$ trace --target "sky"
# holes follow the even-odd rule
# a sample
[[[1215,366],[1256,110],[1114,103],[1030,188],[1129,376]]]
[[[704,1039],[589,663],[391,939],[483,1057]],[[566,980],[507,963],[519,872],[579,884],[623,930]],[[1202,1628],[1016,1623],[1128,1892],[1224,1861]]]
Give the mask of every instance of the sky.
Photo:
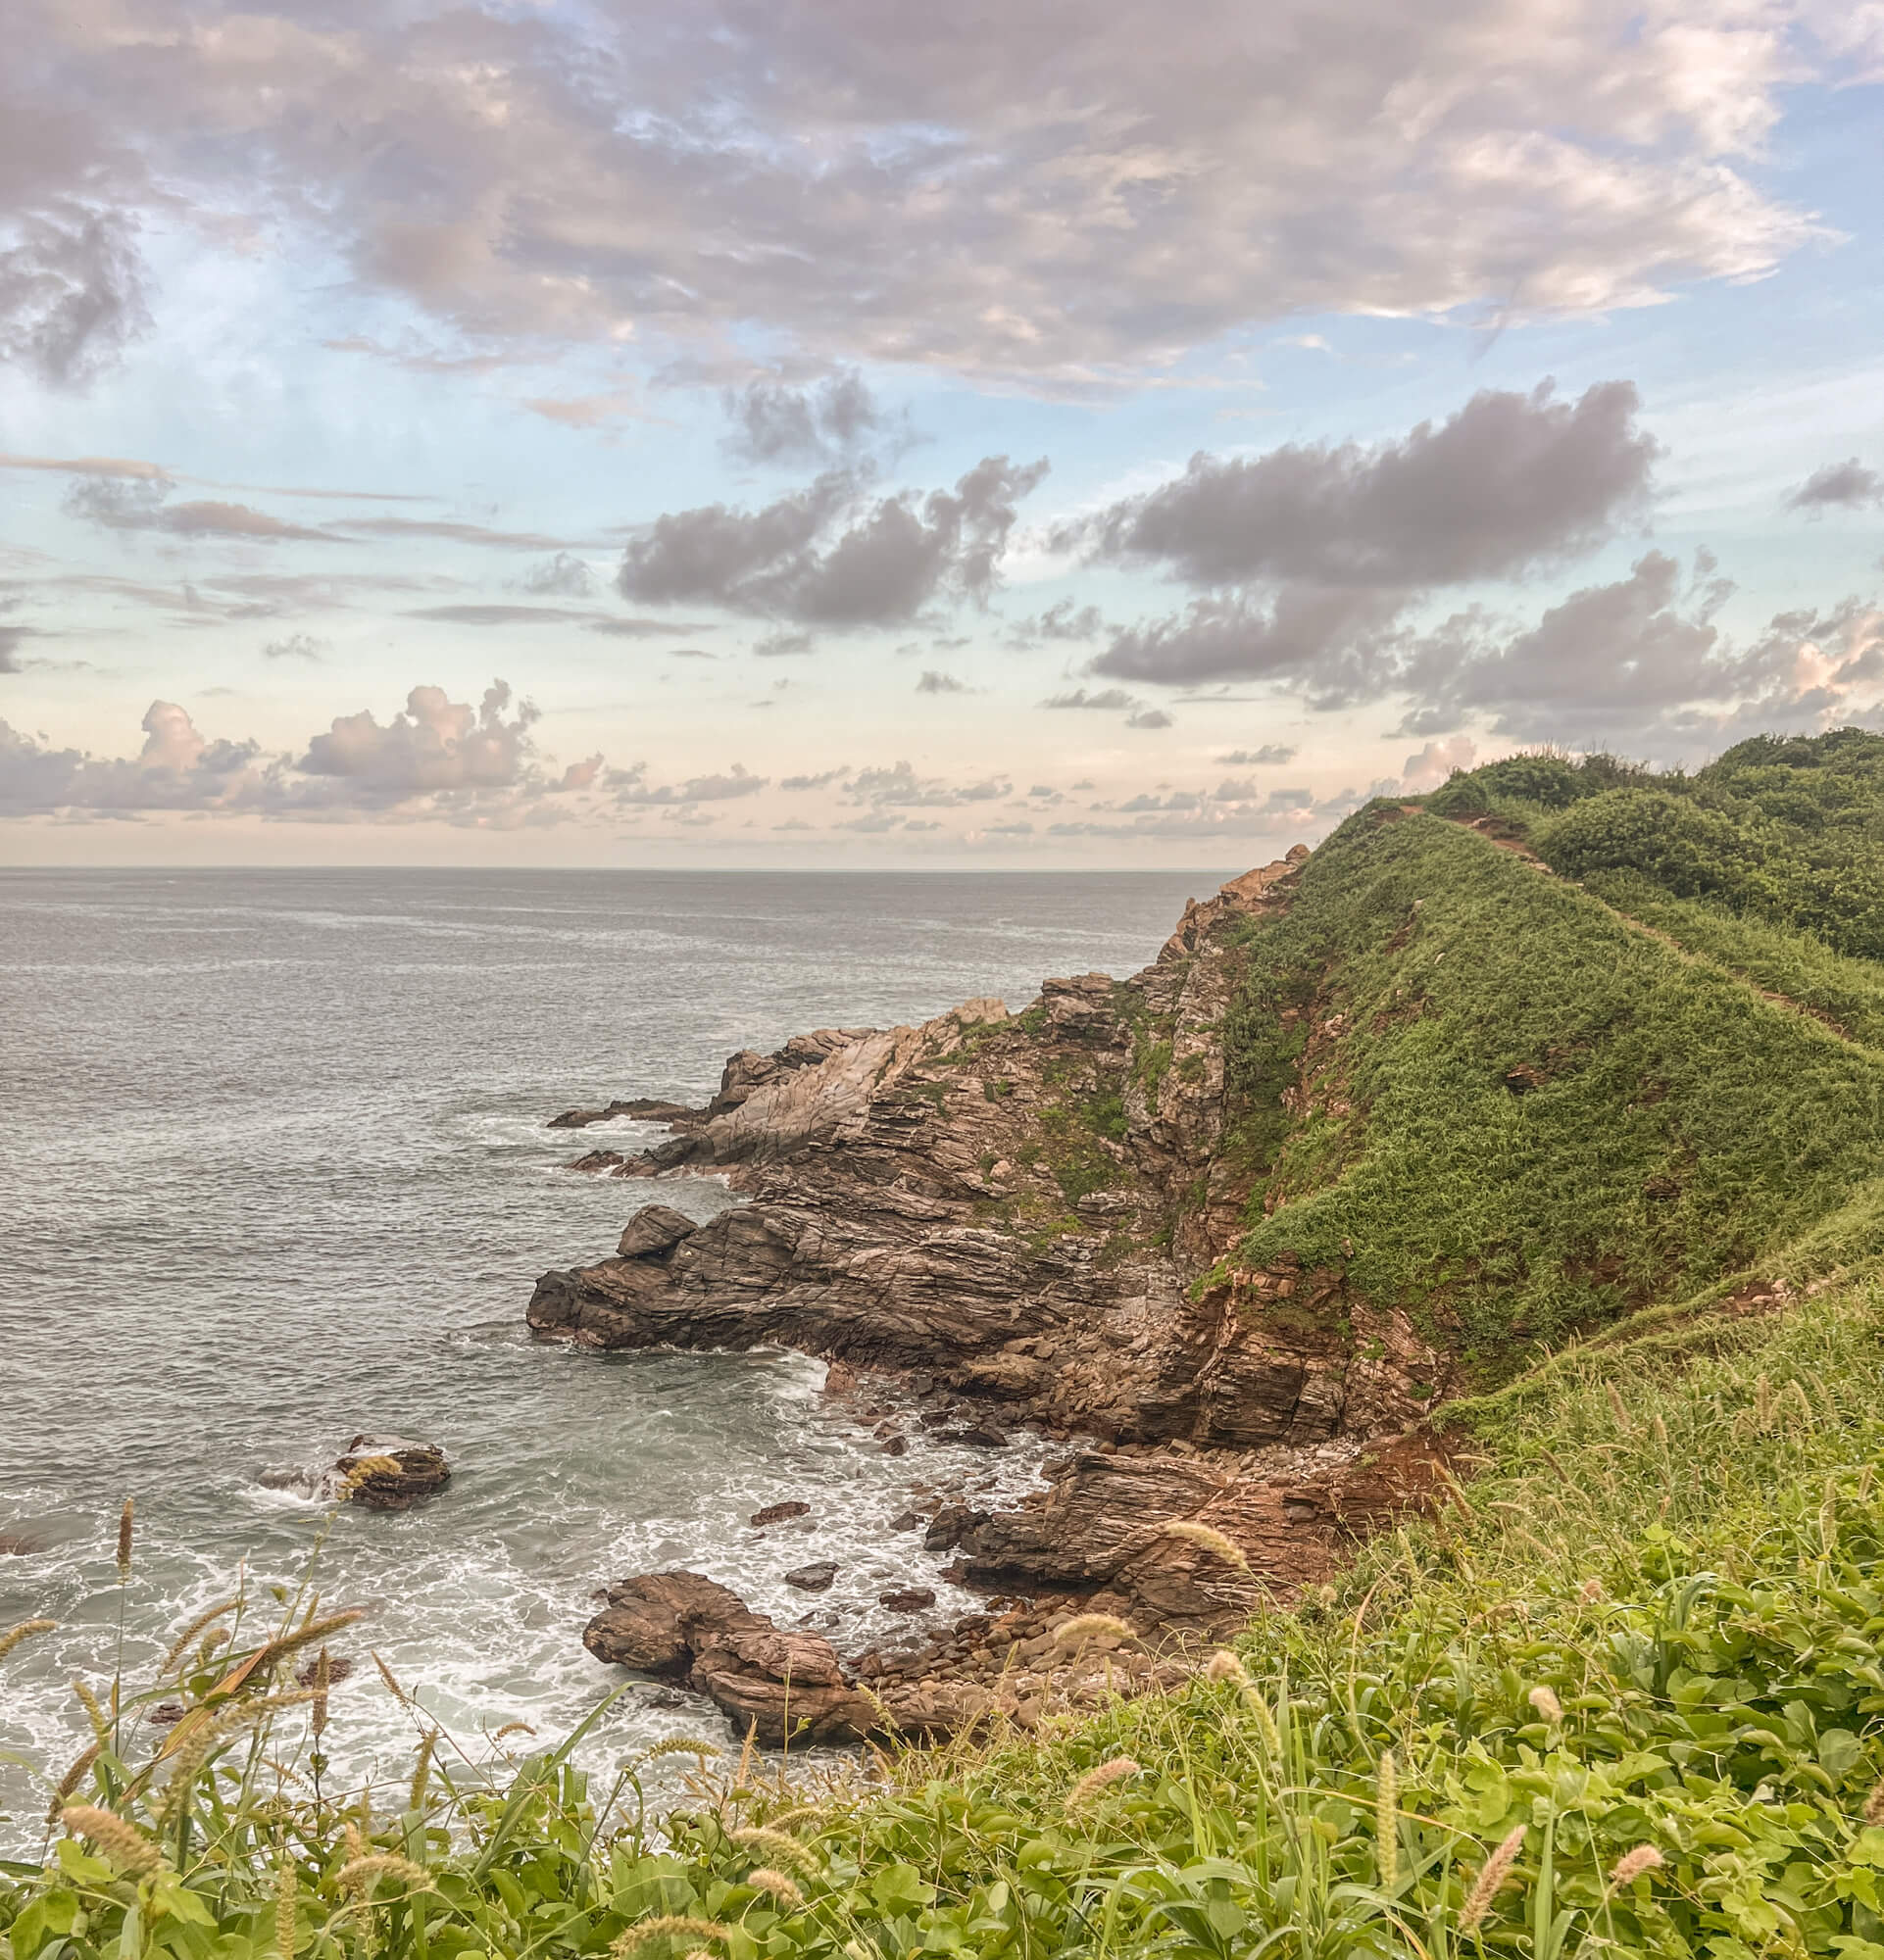
[[[1884,0],[705,0],[174,4],[172,0],[12,0],[0,92],[0,864],[477,864],[998,868],[1241,866],[1319,837],[1371,795],[1420,793],[1455,769],[1542,743],[1690,766],[1750,734],[1884,724]]]

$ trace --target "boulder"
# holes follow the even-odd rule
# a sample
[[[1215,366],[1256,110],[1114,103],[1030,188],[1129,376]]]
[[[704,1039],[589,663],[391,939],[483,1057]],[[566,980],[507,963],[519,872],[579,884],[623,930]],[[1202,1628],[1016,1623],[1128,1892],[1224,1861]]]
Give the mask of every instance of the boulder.
[[[754,1613],[732,1592],[702,1576],[684,1571],[637,1576],[608,1588],[609,1607],[587,1623],[583,1643],[596,1658],[685,1683],[728,1714],[738,1734],[752,1733],[761,1746],[781,1747],[787,1740],[820,1742],[858,1741],[879,1723],[870,1701],[847,1682],[832,1644],[817,1635],[779,1630],[768,1617]]]
[[[936,1594],[931,1589],[912,1587],[879,1593],[879,1602],[891,1610],[900,1613],[912,1613],[924,1610],[934,1605]]]
[[[356,1435],[333,1466],[333,1476],[346,1488],[349,1500],[369,1510],[406,1511],[437,1494],[451,1480],[445,1453],[438,1446],[386,1436]]]
[[[698,1230],[698,1223],[673,1207],[659,1204],[641,1207],[632,1217],[620,1236],[617,1254],[622,1258],[643,1258],[656,1256]]]
[[[836,1561],[817,1561],[788,1572],[784,1576],[785,1583],[805,1592],[820,1592],[829,1590],[839,1570]]]
[[[812,1508],[810,1504],[801,1500],[786,1500],[764,1507],[750,1516],[749,1523],[752,1527],[762,1528],[809,1515]]]

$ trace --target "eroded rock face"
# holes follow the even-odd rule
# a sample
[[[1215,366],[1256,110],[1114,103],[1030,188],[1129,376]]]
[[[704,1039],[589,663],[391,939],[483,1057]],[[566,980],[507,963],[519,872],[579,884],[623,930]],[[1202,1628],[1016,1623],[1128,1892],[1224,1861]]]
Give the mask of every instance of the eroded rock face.
[[[1124,983],[1094,973],[1050,980],[1023,1013],[976,1000],[917,1027],[818,1030],[770,1055],[734,1054],[714,1100],[650,1152],[594,1152],[575,1167],[645,1181],[714,1172],[749,1200],[668,1239],[653,1206],[636,1215],[616,1257],[542,1276],[527,1311],[538,1335],[603,1348],[791,1346],[854,1369],[893,1370],[914,1392],[979,1398],[999,1420],[968,1425],[991,1446],[1014,1421],[1125,1446],[1072,1458],[1043,1504],[1004,1514],[945,1513],[929,1522],[928,1544],[956,1547],[965,1579],[995,1588],[1111,1590],[1150,1620],[1193,1631],[1232,1624],[1263,1595],[1324,1577],[1341,1528],[1341,1487],[1368,1444],[1418,1421],[1446,1368],[1411,1326],[1351,1294],[1342,1268],[1224,1274],[1260,1166],[1222,1146],[1232,1111],[1221,1028],[1243,974],[1242,932],[1287,906],[1298,855],[1194,902],[1152,966]],[[1160,1526],[1204,1523],[1237,1547],[1240,1565]]]

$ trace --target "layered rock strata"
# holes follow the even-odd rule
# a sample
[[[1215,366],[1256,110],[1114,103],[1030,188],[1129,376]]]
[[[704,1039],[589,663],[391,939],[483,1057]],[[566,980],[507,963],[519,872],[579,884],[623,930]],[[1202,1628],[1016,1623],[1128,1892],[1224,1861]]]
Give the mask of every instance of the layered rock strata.
[[[1243,980],[1251,925],[1284,910],[1304,852],[1300,848],[1188,908],[1153,965],[1125,982],[1097,973],[1050,980],[1020,1014],[979,999],[915,1028],[818,1030],[769,1055],[734,1054],[716,1097],[651,1152],[592,1152],[574,1167],[638,1181],[718,1174],[747,1200],[702,1225],[655,1203],[635,1212],[614,1256],[541,1278],[527,1313],[539,1336],[602,1348],[791,1346],[849,1369],[890,1370],[917,1394],[973,1405],[990,1436],[1023,1422],[1092,1443],[1062,1465],[1049,1491],[1015,1512],[947,1509],[927,1521],[930,1546],[955,1552],[957,1578],[1005,1592],[1107,1597],[1144,1631],[1218,1634],[1266,1599],[1325,1577],[1345,1532],[1431,1486],[1430,1448],[1405,1441],[1445,1385],[1446,1365],[1402,1316],[1377,1311],[1349,1287],[1342,1265],[1242,1272],[1232,1254],[1265,1167],[1244,1134],[1222,1030]]]

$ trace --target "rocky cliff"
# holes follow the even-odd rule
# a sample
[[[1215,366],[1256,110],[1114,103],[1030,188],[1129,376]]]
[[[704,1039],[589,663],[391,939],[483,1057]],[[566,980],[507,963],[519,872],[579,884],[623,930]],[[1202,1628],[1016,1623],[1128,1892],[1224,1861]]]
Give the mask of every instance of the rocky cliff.
[[[736,1054],[707,1108],[674,1116],[672,1137],[642,1156],[594,1151],[577,1167],[649,1183],[713,1172],[748,1199],[703,1226],[659,1203],[636,1212],[614,1258],[542,1277],[527,1313],[538,1335],[603,1348],[792,1346],[849,1369],[888,1370],[941,1405],[971,1404],[984,1424],[1031,1423],[1082,1444],[1029,1506],[1007,1514],[947,1506],[929,1524],[930,1545],[955,1548],[961,1578],[1010,1593],[1094,1598],[1147,1629],[1221,1630],[1272,1595],[1324,1576],[1344,1530],[1430,1483],[1427,1446],[1369,1448],[1410,1429],[1444,1385],[1446,1365],[1405,1319],[1351,1296],[1340,1265],[1311,1268],[1291,1255],[1254,1272],[1227,1265],[1262,1167],[1226,1144],[1234,1103],[1221,1028],[1242,984],[1251,925],[1290,906],[1304,850],[1193,904],[1152,966],[1126,981],[1096,973],[1051,980],[1021,1012],[977,1000],[915,1028],[819,1030],[768,1056]]]

